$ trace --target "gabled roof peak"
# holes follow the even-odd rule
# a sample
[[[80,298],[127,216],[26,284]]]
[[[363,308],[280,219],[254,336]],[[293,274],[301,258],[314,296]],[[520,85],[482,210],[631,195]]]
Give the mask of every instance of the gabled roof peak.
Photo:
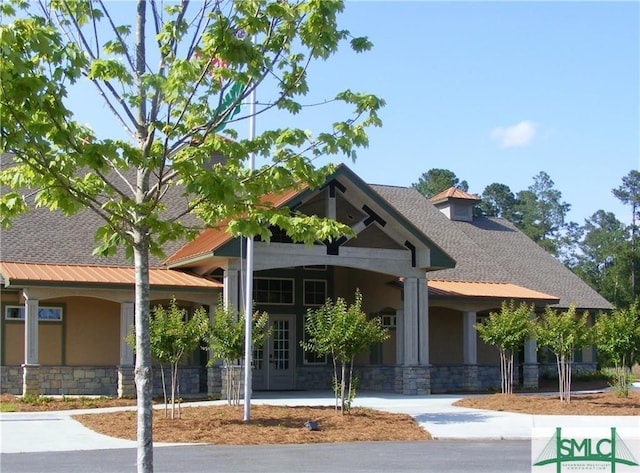
[[[429,201],[433,203],[437,203],[445,201],[449,199],[458,199],[476,201],[482,200],[477,196],[466,192],[458,188],[454,187],[451,187],[447,189],[430,198]]]

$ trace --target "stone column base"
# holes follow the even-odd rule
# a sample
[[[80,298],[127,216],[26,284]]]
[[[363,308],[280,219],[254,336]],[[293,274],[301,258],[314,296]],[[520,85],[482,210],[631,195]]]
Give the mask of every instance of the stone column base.
[[[244,373],[243,366],[237,365],[228,368],[224,366],[220,367],[221,379],[221,398],[228,400],[233,399],[233,393],[236,392],[239,399],[242,400],[244,397]],[[227,377],[228,371],[231,371],[231,375],[235,384],[232,386],[228,386]]]
[[[118,398],[135,398],[136,394],[134,366],[119,366],[117,369],[118,381],[117,386]]]
[[[23,371],[23,379],[22,392],[23,396],[26,395],[32,395],[36,396],[40,395],[41,391],[40,380],[40,365],[24,364],[22,365]]]
[[[223,394],[222,375],[221,366],[215,364],[215,366],[207,368],[207,394],[210,399],[221,399]]]
[[[463,365],[463,390],[468,391],[475,391],[479,390],[478,365]]]
[[[524,363],[523,366],[523,389],[538,389],[539,385],[539,368],[537,363]]]
[[[402,394],[407,395],[427,395],[431,394],[430,371],[430,366],[426,365],[420,365],[416,366],[402,366]]]

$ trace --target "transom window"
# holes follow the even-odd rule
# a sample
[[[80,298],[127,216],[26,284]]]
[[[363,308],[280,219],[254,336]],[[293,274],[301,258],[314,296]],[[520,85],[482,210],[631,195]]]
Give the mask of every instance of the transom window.
[[[257,304],[265,304],[293,305],[294,301],[294,279],[266,278],[256,278],[254,282],[254,299]]]
[[[382,326],[386,328],[397,328],[397,319],[396,310],[392,308],[386,308],[377,313],[371,314],[374,317],[380,317]]]
[[[62,307],[38,307],[38,319],[44,321],[62,321],[63,311]],[[26,314],[24,306],[12,305],[5,307],[5,320],[25,320],[25,316]]]
[[[326,280],[306,279],[308,280],[304,280],[304,305],[309,306],[320,306],[324,304],[326,300],[327,296],[327,284]]]

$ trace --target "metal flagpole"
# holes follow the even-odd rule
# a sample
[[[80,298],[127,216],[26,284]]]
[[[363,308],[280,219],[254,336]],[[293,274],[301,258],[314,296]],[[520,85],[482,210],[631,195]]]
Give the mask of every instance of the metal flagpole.
[[[247,237],[246,258],[246,268],[245,275],[246,279],[245,290],[245,345],[244,394],[244,414],[243,419],[246,423],[250,420],[252,379],[252,357],[253,353],[252,340],[253,291],[253,264],[254,242],[253,237]],[[250,93],[249,140],[255,138],[256,91],[254,87]],[[249,170],[255,169],[255,157],[252,152],[249,157]]]

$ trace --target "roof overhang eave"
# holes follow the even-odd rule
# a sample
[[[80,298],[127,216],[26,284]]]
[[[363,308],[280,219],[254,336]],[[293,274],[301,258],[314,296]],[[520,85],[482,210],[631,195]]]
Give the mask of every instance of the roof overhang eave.
[[[135,289],[135,283],[111,283],[89,282],[45,281],[14,279],[8,284],[6,279],[3,287],[17,289],[30,287],[47,288],[87,289],[131,290]],[[201,286],[179,285],[150,284],[150,289],[160,291],[189,292],[198,292],[207,293],[215,289],[221,289],[222,285]]]
[[[199,263],[203,261],[216,256],[215,251],[210,251],[174,261],[169,263],[165,263],[165,267],[168,269],[174,269],[187,266],[191,266],[195,264]]]
[[[538,305],[544,304],[545,305],[559,303],[560,299],[556,298],[537,298],[525,297],[503,296],[494,296],[496,295],[488,296],[473,295],[451,294],[441,294],[439,293],[435,294],[429,291],[429,300],[467,301],[474,300],[486,302],[490,302],[494,301],[500,303],[503,301],[513,300],[531,303]]]

